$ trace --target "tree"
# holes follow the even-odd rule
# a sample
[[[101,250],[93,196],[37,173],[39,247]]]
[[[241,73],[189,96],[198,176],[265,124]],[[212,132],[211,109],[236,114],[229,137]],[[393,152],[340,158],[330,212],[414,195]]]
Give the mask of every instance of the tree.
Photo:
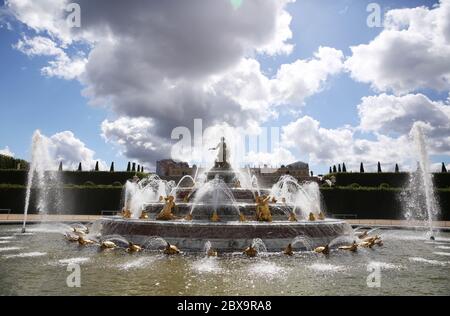
[[[333,165],[333,173],[337,173],[337,170],[335,165]]]
[[[110,168],[110,172],[114,172],[114,162],[112,162]]]
[[[364,169],[363,162],[361,162],[360,165],[360,173],[364,173],[365,172]]]
[[[144,166],[141,166],[141,172],[144,173]]]
[[[99,162],[97,161],[95,165],[95,171],[99,171]]]
[[[330,175],[332,172],[332,167],[330,165],[329,170]]]
[[[314,175],[313,171],[310,171],[310,172],[311,177],[315,176]]]
[[[377,164],[377,172],[380,173],[382,172],[381,167],[381,165],[379,161]]]
[[[342,172],[341,165],[342,164],[338,164],[338,172],[341,173]]]
[[[63,171],[63,168],[62,161],[60,161],[58,169],[58,171]]]
[[[130,171],[135,172],[136,172],[136,163],[133,162],[132,165],[132,170]]]
[[[397,163],[395,165],[395,173],[399,173],[399,167]]]
[[[344,162],[342,165],[342,172],[346,173],[347,172],[346,167]]]
[[[82,163],[80,162],[78,166],[78,169],[77,170],[81,172],[82,170]]]
[[[127,170],[125,171],[130,172],[131,170],[131,163],[129,162],[128,161]]]
[[[442,171],[441,169],[442,173],[447,173],[447,170],[445,165],[443,161],[442,164]]]

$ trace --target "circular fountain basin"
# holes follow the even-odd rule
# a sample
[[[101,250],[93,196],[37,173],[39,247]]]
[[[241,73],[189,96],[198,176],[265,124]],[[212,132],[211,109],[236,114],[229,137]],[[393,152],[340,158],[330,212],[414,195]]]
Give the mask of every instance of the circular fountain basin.
[[[120,235],[135,243],[143,243],[153,236],[161,237],[170,243],[174,244],[183,251],[202,251],[206,241],[210,241],[213,247],[218,250],[227,252],[240,251],[252,244],[253,238],[260,238],[265,244],[268,251],[280,251],[292,242],[294,238],[299,236],[306,237],[310,247],[324,246],[337,237],[353,234],[349,224],[344,221],[335,219],[327,219],[313,222],[307,221],[290,222],[286,221],[262,222],[250,221],[246,222],[232,221],[217,222],[203,221],[190,221],[182,220],[166,221],[131,219],[125,219],[116,216],[102,218],[102,228],[101,232],[103,236],[114,235]],[[304,245],[298,245],[298,249],[304,250]]]

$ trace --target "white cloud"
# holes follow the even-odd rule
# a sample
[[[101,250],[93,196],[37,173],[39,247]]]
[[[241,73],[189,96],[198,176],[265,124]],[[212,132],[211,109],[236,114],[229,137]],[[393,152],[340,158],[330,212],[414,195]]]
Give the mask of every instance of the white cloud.
[[[289,124],[283,128],[282,139],[282,145],[287,148],[296,148],[302,154],[309,156],[309,161],[313,164],[323,164],[327,165],[336,164],[344,162],[349,169],[356,169],[361,161],[369,168],[373,168],[379,160],[386,168],[392,168],[395,163],[411,164],[411,144],[409,138],[405,135],[395,138],[382,135],[377,135],[376,140],[368,140],[356,137],[354,129],[350,127],[346,127],[335,129],[329,129],[321,127],[319,122],[308,116],[304,116]]]
[[[55,57],[55,59],[50,61],[49,62],[48,66],[43,67],[41,70],[44,75],[51,77],[53,76],[62,78],[68,80],[78,78],[84,71],[87,59],[83,57],[79,57],[70,58],[61,47],[58,46],[56,42],[47,37],[37,36],[30,38],[25,36],[18,41],[13,47],[30,57],[37,56],[48,56]]]
[[[369,43],[351,47],[352,55],[346,62],[346,66],[355,80],[371,84],[376,91],[391,91],[397,94],[402,94],[425,88],[440,90],[450,90],[450,0],[441,0],[439,5],[431,9],[424,7],[410,8],[390,10],[386,13],[384,29],[376,38]]]
[[[4,149],[0,149],[0,154],[7,156],[14,157],[15,155],[9,148],[7,145]]]
[[[415,122],[423,122],[427,128],[426,130],[430,148],[432,153],[437,154],[450,154],[450,104],[438,101],[432,101],[423,94],[410,94],[402,96],[397,96],[381,94],[374,96],[364,97],[358,107],[360,119],[360,128],[365,131],[388,135],[407,135]]]
[[[84,170],[89,170],[94,169],[96,162],[99,161],[99,166],[101,170],[107,170],[107,164],[103,161],[95,158],[95,152],[87,147],[80,139],[76,138],[74,134],[70,131],[62,131],[64,132],[57,133],[48,138],[49,150],[54,160],[58,162],[62,161],[65,170],[73,170],[78,167],[80,161]]]

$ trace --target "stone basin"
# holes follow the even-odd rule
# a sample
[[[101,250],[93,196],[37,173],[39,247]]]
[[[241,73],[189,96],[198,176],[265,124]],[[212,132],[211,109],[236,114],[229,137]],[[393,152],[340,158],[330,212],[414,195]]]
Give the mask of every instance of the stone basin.
[[[311,247],[321,246],[330,243],[334,238],[353,233],[350,225],[344,221],[335,219],[327,219],[313,222],[307,221],[290,222],[286,221],[263,222],[249,221],[245,222],[231,221],[214,222],[197,220],[193,221],[180,220],[166,221],[131,219],[126,219],[117,216],[102,218],[102,228],[101,232],[104,237],[110,235],[120,235],[135,243],[141,244],[153,236],[161,237],[170,243],[174,244],[183,251],[202,251],[206,242],[210,241],[214,249],[228,252],[241,251],[252,243],[253,238],[260,238],[265,244],[268,251],[280,251],[296,237],[301,236],[307,237]],[[302,245],[298,245],[300,250],[304,250]]]

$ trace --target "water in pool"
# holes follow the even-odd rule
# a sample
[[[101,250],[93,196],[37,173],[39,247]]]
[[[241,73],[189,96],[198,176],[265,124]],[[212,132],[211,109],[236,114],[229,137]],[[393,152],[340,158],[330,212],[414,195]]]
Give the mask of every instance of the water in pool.
[[[101,251],[98,246],[80,246],[76,243],[70,243],[63,237],[64,225],[41,225],[29,226],[27,234],[20,234],[20,226],[0,226],[0,295],[450,295],[450,233],[439,233],[434,241],[428,240],[423,231],[391,230],[378,231],[384,242],[383,247],[360,248],[356,253],[334,250],[327,256],[311,252],[297,252],[292,256],[285,256],[281,252],[262,254],[254,258],[245,257],[241,253],[221,254],[217,257],[207,258],[204,253],[185,253],[175,256],[168,256],[156,251],[147,251],[131,254],[121,249]],[[70,263],[79,265],[81,270],[81,287],[68,287],[66,281],[71,272],[66,269]]]

